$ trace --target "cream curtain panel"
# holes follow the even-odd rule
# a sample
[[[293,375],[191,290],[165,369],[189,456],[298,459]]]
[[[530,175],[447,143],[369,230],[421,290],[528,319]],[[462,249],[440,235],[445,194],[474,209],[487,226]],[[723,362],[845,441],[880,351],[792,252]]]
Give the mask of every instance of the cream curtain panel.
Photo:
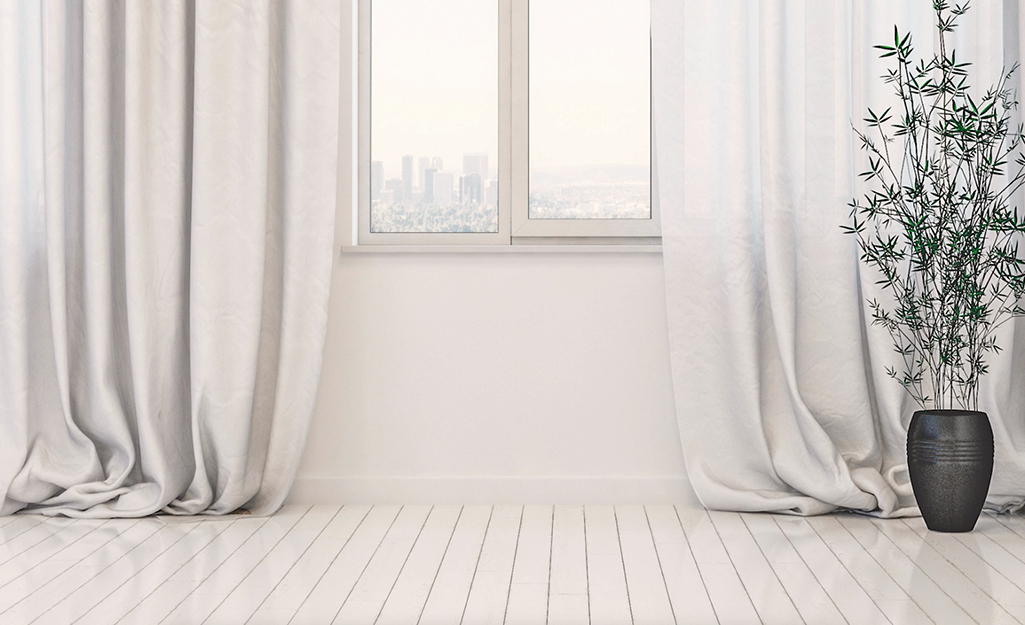
[[[869,327],[864,300],[879,295],[873,273],[859,272],[855,239],[840,233],[865,164],[852,139],[851,122],[859,123],[867,106],[887,108],[893,95],[879,77],[887,69],[872,46],[892,39],[894,24],[912,32],[917,48],[931,55],[936,39],[932,3],[925,0],[753,1],[675,2],[655,0],[660,16],[653,20],[656,136],[672,361],[681,434],[690,478],[702,502],[709,508],[818,514],[844,507],[888,517],[917,514],[906,471],[905,427],[916,407],[898,384],[884,374],[885,365],[901,366],[884,330]],[[999,337],[1005,352],[990,359],[991,374],[982,381],[981,409],[989,412],[996,438],[996,461],[988,506],[1003,509],[1021,506],[1025,488],[1025,323],[1021,320]],[[957,33],[958,60],[973,61],[973,86],[983,90],[997,80],[1002,67],[1019,60],[1024,15],[1015,0],[974,3]]]
[[[18,0],[0,3],[0,490],[3,515],[22,510],[86,517],[226,513],[243,506],[262,514],[277,510],[291,485],[305,441],[319,375],[332,261],[338,146],[340,3],[334,0],[272,1]]]

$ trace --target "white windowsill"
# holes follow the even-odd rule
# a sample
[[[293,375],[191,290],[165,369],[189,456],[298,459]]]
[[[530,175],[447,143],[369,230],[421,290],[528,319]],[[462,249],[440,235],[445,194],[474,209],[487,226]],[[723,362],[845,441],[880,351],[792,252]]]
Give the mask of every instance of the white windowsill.
[[[639,245],[591,245],[583,244],[569,245],[565,244],[551,245],[536,244],[526,245],[512,245],[341,245],[341,252],[345,254],[390,253],[551,253],[632,253],[661,254],[662,246],[657,244]]]

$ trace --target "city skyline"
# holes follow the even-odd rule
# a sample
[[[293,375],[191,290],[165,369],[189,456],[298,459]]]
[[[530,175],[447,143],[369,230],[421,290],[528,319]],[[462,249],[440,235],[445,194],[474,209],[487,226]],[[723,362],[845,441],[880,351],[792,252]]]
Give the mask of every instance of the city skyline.
[[[387,177],[390,171],[380,159],[371,162],[371,232],[496,232],[498,225],[498,180],[492,176],[490,164],[493,160],[487,153],[463,153],[461,172],[436,168],[445,164],[441,157],[404,154],[393,168],[399,177]],[[618,165],[594,167],[579,166],[546,172],[532,172],[527,214],[534,219],[646,219],[650,217],[650,187],[647,167]]]
[[[491,177],[490,154],[469,152],[463,154],[461,173],[437,168],[445,166],[441,157],[402,155],[398,169],[400,177],[389,177],[384,161],[376,160],[371,162],[371,229],[376,232],[431,231],[427,223],[437,224],[437,231],[493,231],[497,226],[498,180]]]
[[[415,187],[422,187],[422,173],[427,169],[463,175],[467,173],[482,173],[476,167],[471,171],[467,171],[466,164],[464,159],[469,156],[484,156],[484,160],[487,164],[487,175],[481,177],[497,179],[497,170],[490,165],[496,160],[489,154],[481,152],[468,152],[461,154],[461,159],[453,159],[463,164],[461,168],[447,168],[443,166],[451,161],[438,156],[424,156],[406,153],[399,157],[398,164],[394,166],[394,170],[387,167],[385,159],[375,158],[371,159],[372,169],[379,163],[384,179],[395,178],[402,178],[402,158],[412,157],[416,165],[413,177]],[[429,162],[430,166],[421,168],[425,161]],[[395,176],[389,175],[393,170],[399,174]]]
[[[494,179],[482,180],[480,172],[488,172],[488,155],[481,153],[465,153],[463,159],[463,170],[461,174],[451,171],[434,169],[433,165],[444,166],[444,161],[439,157],[420,156],[416,158],[417,170],[414,175],[413,168],[414,156],[406,154],[401,159],[400,178],[388,178],[383,161],[371,161],[371,197],[370,226],[372,232],[498,232],[498,181]]]

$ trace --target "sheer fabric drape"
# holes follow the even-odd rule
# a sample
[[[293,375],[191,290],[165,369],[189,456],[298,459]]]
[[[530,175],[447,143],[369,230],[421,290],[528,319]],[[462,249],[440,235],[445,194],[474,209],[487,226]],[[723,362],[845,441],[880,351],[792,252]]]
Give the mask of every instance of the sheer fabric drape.
[[[318,382],[332,261],[338,130],[340,4],[329,0],[227,2],[88,0],[81,2],[0,2],[0,490],[3,515],[23,509],[73,516],[138,516],[163,511],[177,514],[226,513],[243,506],[262,514],[278,508],[291,485],[304,444]]]
[[[900,363],[884,331],[868,326],[864,299],[882,296],[871,273],[859,271],[855,239],[841,234],[849,199],[863,187],[854,174],[864,164],[850,133],[868,106],[884,108],[892,104],[892,89],[879,78],[886,66],[872,46],[892,39],[894,23],[912,32],[917,47],[931,55],[936,40],[931,3],[915,1],[817,2],[775,0],[678,3],[656,0],[653,24],[656,135],[671,349],[680,428],[690,479],[702,502],[709,508],[815,514],[845,507],[885,516],[917,515],[906,472],[905,427],[916,406],[883,369]],[[1000,508],[1019,507],[1025,494],[1025,368],[1025,327],[1020,320],[999,337],[1006,351],[990,360],[991,372],[983,381],[981,409],[988,411],[996,434],[996,464],[988,506]],[[983,90],[1019,58],[1021,15],[1015,2],[975,3],[957,33],[958,59],[973,61],[973,84]]]

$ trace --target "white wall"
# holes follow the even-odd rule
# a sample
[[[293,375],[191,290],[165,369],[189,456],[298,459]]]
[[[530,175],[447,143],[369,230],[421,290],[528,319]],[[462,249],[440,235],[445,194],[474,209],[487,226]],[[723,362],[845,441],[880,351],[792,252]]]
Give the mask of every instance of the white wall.
[[[670,374],[661,257],[658,253],[342,253],[337,258],[320,390],[306,453],[290,498],[292,502],[571,503],[691,502],[675,417]]]

